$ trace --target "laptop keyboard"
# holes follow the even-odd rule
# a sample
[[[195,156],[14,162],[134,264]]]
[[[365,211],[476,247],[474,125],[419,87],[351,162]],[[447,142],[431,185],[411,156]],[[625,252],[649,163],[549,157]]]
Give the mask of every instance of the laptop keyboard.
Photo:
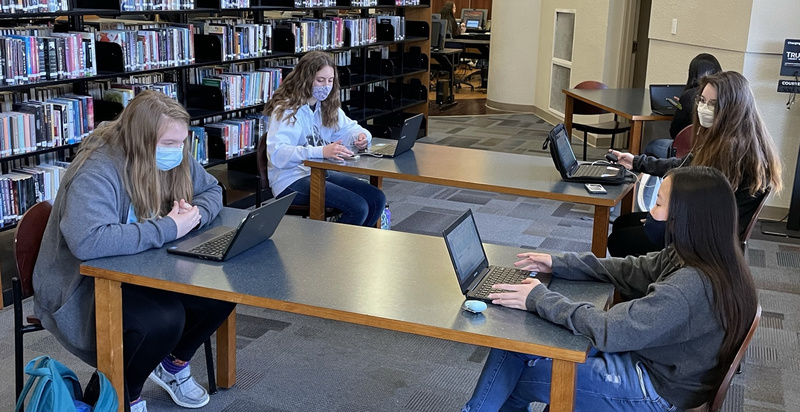
[[[507,267],[496,267],[491,267],[489,273],[487,273],[480,285],[472,292],[475,297],[487,299],[488,294],[503,291],[499,289],[493,289],[492,286],[499,283],[510,284],[520,283],[530,275],[530,271],[528,271]]]
[[[578,169],[573,173],[572,177],[600,177],[605,174],[607,175],[610,174],[616,175],[617,174],[616,170],[611,170],[607,169],[607,166],[597,165],[579,165]]]
[[[370,152],[374,154],[384,155],[388,155],[390,156],[394,154],[396,150],[396,144],[387,144],[377,149],[377,150]]]
[[[235,234],[236,234],[236,230],[232,230],[215,238],[201,244],[189,250],[189,252],[198,254],[222,257]]]

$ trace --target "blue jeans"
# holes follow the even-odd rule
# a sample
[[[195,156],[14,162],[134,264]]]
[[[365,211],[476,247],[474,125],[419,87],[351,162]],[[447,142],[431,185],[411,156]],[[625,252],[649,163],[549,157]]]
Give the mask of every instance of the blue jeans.
[[[339,172],[330,171],[326,172],[325,196],[325,208],[335,208],[343,213],[338,222],[348,224],[375,227],[386,205],[386,197],[381,190],[357,178]],[[299,205],[308,205],[310,201],[310,175],[296,181],[281,193],[279,198],[293,192],[297,193],[293,203]]]
[[[605,353],[592,349],[585,363],[577,365],[577,378],[575,392],[575,411],[636,411],[671,412],[677,409],[657,394],[644,367],[640,363],[633,360],[629,353]],[[512,411],[527,411],[531,402],[549,403],[552,363],[552,359],[495,349],[492,349],[482,371],[472,397],[461,412]]]

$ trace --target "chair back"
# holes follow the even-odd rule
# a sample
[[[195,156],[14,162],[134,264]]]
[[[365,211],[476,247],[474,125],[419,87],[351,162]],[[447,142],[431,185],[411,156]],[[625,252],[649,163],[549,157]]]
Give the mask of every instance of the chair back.
[[[22,291],[22,299],[29,297],[33,295],[32,276],[34,268],[38,255],[44,231],[52,209],[52,204],[48,201],[44,201],[36,204],[25,212],[22,218],[18,223],[14,240],[14,253]]]
[[[608,113],[607,111],[574,98],[573,109],[573,114],[586,115],[595,115]],[[606,85],[600,82],[594,81],[583,81],[576,85],[574,89],[589,89],[593,90],[604,89],[609,89]]]
[[[740,243],[743,251],[745,250],[748,240],[751,235],[759,214],[763,208],[769,195],[771,191],[771,188],[767,188],[764,193],[760,201],[758,206],[754,212],[747,226],[744,231],[740,233]]]
[[[691,151],[692,145],[693,129],[692,125],[688,125],[681,130],[676,136],[672,143],[673,156],[680,157],[684,157]]]
[[[756,313],[750,328],[734,358],[723,380],[718,389],[709,409],[712,412],[717,412],[721,410],[731,381],[736,373],[738,367],[744,356],[758,326],[760,320],[762,308],[758,304]]]
[[[268,178],[267,170],[268,166],[268,160],[266,150],[267,142],[266,144],[267,136],[266,131],[259,139],[256,150],[256,158],[257,166],[260,182],[260,189],[265,190],[270,189]]]

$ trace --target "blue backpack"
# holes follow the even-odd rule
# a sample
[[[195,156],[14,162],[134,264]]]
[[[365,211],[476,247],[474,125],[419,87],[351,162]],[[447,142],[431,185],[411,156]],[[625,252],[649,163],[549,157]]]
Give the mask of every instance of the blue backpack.
[[[96,371],[87,387],[86,397],[82,392],[80,383],[75,373],[59,362],[52,359],[48,356],[40,356],[30,361],[25,368],[25,373],[30,375],[17,402],[15,412],[21,411],[24,403],[30,392],[30,398],[25,409],[29,412],[111,412],[118,410],[118,402],[115,390],[102,372]]]

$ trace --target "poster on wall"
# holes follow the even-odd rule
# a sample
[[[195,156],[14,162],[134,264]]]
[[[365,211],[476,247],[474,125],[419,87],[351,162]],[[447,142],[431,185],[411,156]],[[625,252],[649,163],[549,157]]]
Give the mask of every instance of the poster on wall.
[[[781,65],[780,76],[800,76],[800,40],[794,39],[786,39],[785,42]]]

